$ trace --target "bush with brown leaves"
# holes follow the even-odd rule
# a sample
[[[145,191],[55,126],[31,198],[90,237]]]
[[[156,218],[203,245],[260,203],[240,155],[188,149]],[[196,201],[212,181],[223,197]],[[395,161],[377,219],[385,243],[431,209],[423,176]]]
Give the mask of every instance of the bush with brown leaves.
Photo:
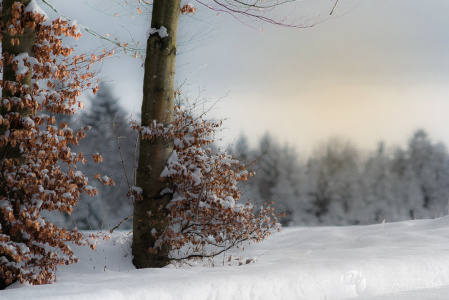
[[[4,75],[1,83],[2,93],[0,125],[0,281],[5,286],[17,280],[34,284],[48,283],[55,280],[54,271],[58,265],[69,264],[77,261],[67,243],[94,245],[86,240],[81,233],[75,230],[70,231],[58,227],[42,217],[42,212],[55,210],[70,213],[81,193],[95,195],[97,191],[88,184],[88,178],[76,169],[76,163],[85,162],[82,153],[73,153],[69,146],[78,144],[79,140],[85,136],[84,129],[73,131],[66,122],[55,126],[55,114],[72,114],[83,104],[76,99],[82,91],[88,89],[97,90],[97,82],[93,80],[94,74],[88,70],[94,62],[110,54],[73,56],[73,49],[62,45],[62,36],[78,39],[81,35],[74,23],[59,19],[49,22],[33,2],[26,8],[21,2],[15,2],[12,7],[1,7],[3,12],[11,11],[11,16],[6,24],[0,24],[3,51],[0,63],[3,73],[8,68],[13,69],[15,73],[12,77]],[[34,36],[32,53],[9,53],[3,43],[7,42],[17,46],[24,34]],[[106,184],[113,184],[107,179],[99,179]],[[27,80],[31,79],[31,85],[23,83]],[[52,115],[44,114],[44,110]]]
[[[143,127],[133,124],[134,128],[139,130],[143,139],[161,138],[174,140],[174,150],[161,175],[161,179],[168,178],[173,186],[173,190],[166,190],[161,192],[173,194],[173,198],[166,208],[170,213],[165,217],[169,219],[169,225],[160,235],[153,230],[153,234],[157,240],[153,249],[148,250],[156,253],[161,246],[168,244],[172,250],[171,255],[173,260],[212,257],[221,253],[244,242],[258,242],[269,236],[272,231],[281,229],[277,221],[278,216],[270,205],[255,208],[249,200],[243,203],[239,201],[242,195],[237,185],[239,181],[244,181],[253,174],[247,171],[244,165],[225,152],[213,150],[210,146],[214,141],[215,135],[222,125],[221,121],[204,119],[204,114],[198,117],[194,117],[191,111],[185,107],[175,106],[174,122],[167,127],[154,121],[150,126]],[[138,189],[134,188],[130,193],[139,201]],[[148,212],[149,219],[165,210]],[[159,218],[153,218],[157,222]]]

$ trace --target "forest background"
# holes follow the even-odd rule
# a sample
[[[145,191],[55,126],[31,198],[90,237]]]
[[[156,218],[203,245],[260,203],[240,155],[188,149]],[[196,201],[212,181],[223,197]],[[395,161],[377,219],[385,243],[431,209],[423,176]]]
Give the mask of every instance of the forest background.
[[[256,146],[251,146],[246,135],[240,135],[233,144],[226,144],[227,152],[233,154],[257,175],[241,185],[244,191],[243,199],[250,199],[259,204],[272,201],[279,212],[286,212],[287,216],[281,220],[284,225],[340,225],[369,224],[438,217],[448,214],[449,188],[449,154],[444,143],[434,141],[425,130],[420,129],[412,133],[405,147],[388,145],[382,142],[370,151],[361,150],[351,141],[336,137],[317,146],[309,157],[296,152],[295,147],[282,143],[268,133],[262,136]],[[87,155],[99,152],[105,160],[100,164],[80,166],[81,170],[89,177],[100,171],[113,179],[116,184],[111,187],[98,184],[99,194],[95,197],[82,197],[71,215],[65,214],[54,215],[58,224],[70,228],[77,227],[81,229],[110,229],[132,214],[132,202],[125,197],[129,187],[133,185],[136,155],[137,134],[127,126],[132,117],[120,104],[111,87],[103,84],[97,95],[89,99],[96,105],[89,105],[90,109],[67,121],[73,124],[84,124],[92,127],[78,149]],[[121,225],[123,229],[131,228],[130,220]],[[218,148],[224,145],[214,145]]]

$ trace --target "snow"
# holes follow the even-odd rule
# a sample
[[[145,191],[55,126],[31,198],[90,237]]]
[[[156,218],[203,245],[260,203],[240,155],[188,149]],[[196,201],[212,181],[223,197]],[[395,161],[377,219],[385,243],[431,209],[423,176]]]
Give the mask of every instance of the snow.
[[[35,124],[33,120],[31,118],[27,117],[22,117],[22,120],[23,124],[27,124],[29,126],[35,126]]]
[[[29,69],[26,65],[25,67],[25,59],[29,58],[28,53],[22,53],[18,55],[12,60],[18,62],[16,73],[22,75],[27,73]]]
[[[20,285],[16,283],[1,293],[2,299],[14,300],[25,299],[67,300],[74,299],[130,299],[178,299],[239,299],[351,299],[446,299],[449,292],[449,216],[433,220],[421,220],[365,226],[331,227],[299,227],[285,228],[283,232],[274,234],[262,243],[245,246],[245,251],[235,250],[209,261],[167,267],[162,269],[135,269],[132,265],[131,243],[132,235],[125,232],[114,232],[108,241],[100,240],[95,252],[85,247],[71,246],[80,262],[74,265],[61,267],[57,272],[58,280],[55,284],[39,286]]]
[[[77,25],[77,20],[70,20],[68,24],[69,27],[72,27]]]
[[[42,15],[46,16],[45,12],[39,7],[35,0],[31,0],[29,4],[25,7],[25,12],[29,12],[42,14]]]
[[[25,12],[28,12],[37,13],[45,16],[45,20],[43,24],[47,26],[51,26],[51,22],[48,17],[44,10],[37,4],[35,0],[31,0],[29,4],[25,7]]]
[[[133,186],[132,185],[131,190],[135,191],[138,195],[143,194],[143,189],[139,187],[135,186]]]
[[[163,26],[162,26],[158,29],[154,28],[150,28],[147,32],[147,38],[151,35],[155,33],[159,33],[157,34],[162,38],[167,37],[168,35],[167,29]]]

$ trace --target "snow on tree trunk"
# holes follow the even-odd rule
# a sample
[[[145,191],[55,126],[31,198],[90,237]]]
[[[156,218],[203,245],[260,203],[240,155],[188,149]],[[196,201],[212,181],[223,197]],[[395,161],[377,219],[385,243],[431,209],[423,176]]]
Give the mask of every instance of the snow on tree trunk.
[[[141,126],[148,126],[154,121],[167,125],[173,121],[174,103],[174,80],[177,39],[177,30],[180,11],[181,0],[154,0],[153,5],[151,28],[147,42],[143,91]],[[137,170],[136,185],[142,189],[141,199],[134,202],[133,236],[132,252],[134,257],[133,262],[137,268],[162,267],[169,263],[168,257],[169,247],[165,246],[156,253],[149,254],[148,249],[153,248],[156,241],[152,234],[151,230],[162,233],[168,225],[163,213],[157,225],[150,225],[148,211],[156,211],[161,207],[165,208],[171,199],[172,195],[168,194],[161,195],[161,191],[170,186],[167,180],[160,181],[161,173],[173,150],[173,141],[157,137],[151,140],[142,140],[140,144],[138,169]]]

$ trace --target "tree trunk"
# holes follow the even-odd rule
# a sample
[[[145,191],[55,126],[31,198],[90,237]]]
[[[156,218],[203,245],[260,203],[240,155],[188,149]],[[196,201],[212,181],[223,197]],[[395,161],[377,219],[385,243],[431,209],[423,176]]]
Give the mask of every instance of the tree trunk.
[[[2,57],[8,57],[8,55],[16,55],[27,52],[30,57],[34,55],[35,31],[27,28],[23,35],[17,35],[11,36],[6,29],[12,17],[11,11],[14,3],[19,2],[26,6],[32,1],[30,0],[3,0],[2,7],[2,21],[3,25],[2,38]],[[2,104],[4,99],[9,99],[12,97],[21,97],[25,96],[19,92],[13,93],[4,87],[6,82],[16,82],[16,75],[11,63],[8,63],[6,59],[3,59],[3,71]],[[9,143],[0,148],[0,161],[7,159],[15,159],[17,164],[23,163],[19,146],[12,147]],[[0,224],[2,228],[2,233],[10,236],[12,241],[19,242],[23,239],[20,233],[11,236],[10,227],[5,222],[5,218],[0,210]],[[13,106],[9,109],[0,105],[0,113],[3,118],[8,114],[17,112],[24,117],[30,113],[26,110],[23,110]],[[30,93],[31,85],[31,71],[20,83],[23,85],[28,85],[29,88],[24,94]],[[7,188],[0,176],[0,196],[4,197],[7,196]],[[12,132],[21,126],[19,122],[14,122],[9,129]],[[4,279],[0,278],[0,290],[4,289],[7,285]],[[0,134],[4,135],[7,129],[3,124],[0,128]],[[12,42],[12,38],[17,39],[13,46]],[[19,208],[21,203],[17,203],[14,207]],[[17,216],[19,211],[15,209],[14,212]],[[20,196],[15,200],[20,202]]]
[[[26,29],[23,35],[18,34],[18,35],[11,36],[6,29],[12,17],[11,10],[15,2],[20,2],[26,7],[32,0],[4,0],[2,6],[2,14],[3,32],[1,33],[2,37],[2,56],[4,57],[9,54],[16,55],[23,53],[27,53],[31,57],[34,55],[35,31],[28,28]],[[13,94],[5,88],[5,82],[16,82],[16,76],[11,63],[8,63],[4,58],[3,73],[3,79],[4,85],[2,89],[2,99],[8,99],[13,96],[20,97],[20,92]],[[12,112],[18,112],[22,115],[27,115],[28,111],[22,111],[15,107],[11,107],[8,111],[5,107],[1,106],[0,108],[0,112],[2,116]],[[31,91],[31,72],[29,72],[27,76],[20,82],[23,85],[28,85],[29,89],[27,93]],[[0,150],[1,156],[0,158],[5,158],[6,147],[2,147]],[[6,129],[5,126],[0,126],[1,134],[4,134]],[[13,38],[17,40],[13,45],[12,40]],[[14,128],[9,129],[13,130]]]
[[[159,179],[165,165],[173,150],[173,141],[169,140],[155,139],[150,141],[145,139],[140,142],[139,157],[137,172],[137,186],[143,189],[143,200],[135,200],[134,207],[132,252],[134,257],[133,262],[137,268],[162,267],[169,263],[168,255],[169,247],[165,246],[156,253],[149,253],[149,249],[153,248],[156,241],[151,233],[154,228],[158,234],[164,231],[168,224],[166,218],[167,212],[165,208],[171,199],[171,194],[160,195],[162,190],[170,186],[168,182]],[[147,126],[153,121],[167,125],[173,121],[174,105],[174,80],[177,39],[177,30],[180,11],[180,0],[154,0],[153,5],[151,28],[158,31],[162,26],[166,28],[168,36],[160,35],[161,31],[152,33],[147,40],[147,44],[143,90],[143,96],[141,126]],[[148,214],[151,210],[151,222]]]

